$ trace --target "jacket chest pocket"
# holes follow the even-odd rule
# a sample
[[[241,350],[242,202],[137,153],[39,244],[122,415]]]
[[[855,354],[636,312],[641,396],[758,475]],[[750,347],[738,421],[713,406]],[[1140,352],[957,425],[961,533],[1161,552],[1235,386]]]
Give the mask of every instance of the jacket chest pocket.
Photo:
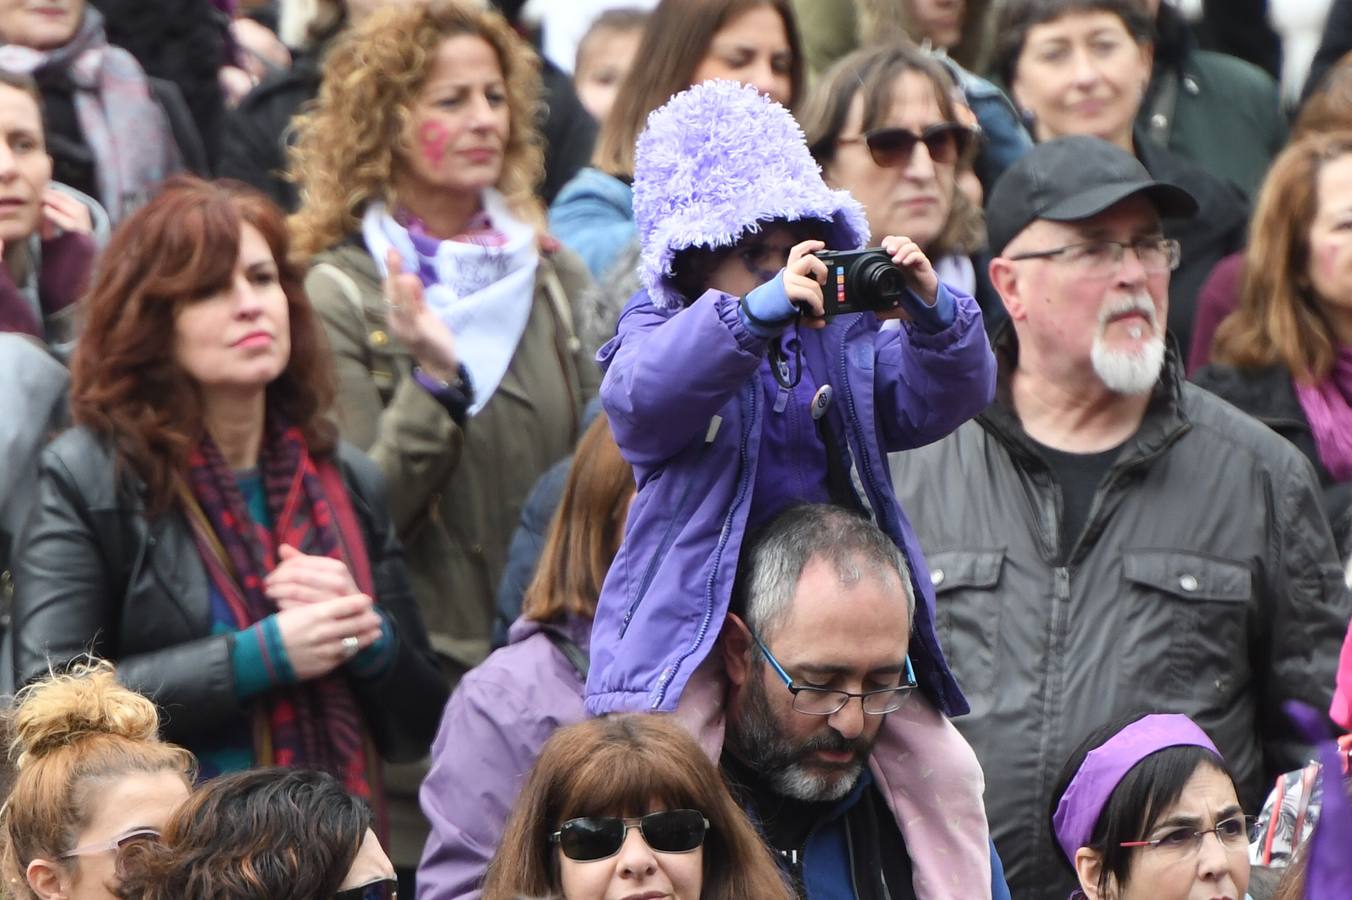
[[[394,394],[407,366],[403,361],[394,339],[383,322],[375,323],[368,321],[366,339],[366,362],[370,377],[378,392],[383,406],[388,406],[393,399]]]
[[[1210,703],[1232,694],[1246,666],[1246,626],[1253,589],[1251,569],[1240,563],[1184,551],[1162,550],[1139,550],[1123,552],[1123,572],[1130,615],[1126,617],[1129,640],[1121,645],[1130,662],[1121,669],[1132,682],[1124,686],[1128,697],[1141,691],[1154,692],[1163,686],[1171,697],[1188,699],[1190,703]]]
[[[946,657],[964,693],[971,695],[980,695],[991,691],[998,669],[998,646],[1000,630],[1001,604],[998,593],[1005,555],[1003,550],[941,552],[927,555],[935,594],[937,627]]]

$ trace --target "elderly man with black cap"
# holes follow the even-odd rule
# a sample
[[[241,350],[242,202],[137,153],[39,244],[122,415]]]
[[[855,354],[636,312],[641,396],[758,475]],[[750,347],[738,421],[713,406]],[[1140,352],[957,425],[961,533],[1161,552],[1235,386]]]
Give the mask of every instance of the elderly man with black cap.
[[[930,563],[941,638],[973,711],[955,722],[977,751],[986,775],[988,818],[1015,897],[1063,900],[1076,882],[1048,832],[1048,807],[1057,769],[1082,737],[1115,717],[1131,711],[1185,712],[1212,735],[1231,767],[1247,812],[1256,812],[1269,775],[1301,764],[1303,752],[1279,711],[1289,697],[1327,709],[1350,605],[1315,478],[1307,461],[1275,433],[1187,381],[1165,332],[1170,274],[1180,261],[1178,244],[1162,236],[1161,219],[1193,215],[1197,205],[1184,189],[1154,180],[1134,157],[1094,137],[1069,137],[1042,143],[1002,175],[990,197],[991,277],[1010,319],[995,341],[1000,368],[996,400],[985,412],[936,444],[891,459],[896,491],[911,514]],[[1205,866],[1205,853],[1178,864]]]

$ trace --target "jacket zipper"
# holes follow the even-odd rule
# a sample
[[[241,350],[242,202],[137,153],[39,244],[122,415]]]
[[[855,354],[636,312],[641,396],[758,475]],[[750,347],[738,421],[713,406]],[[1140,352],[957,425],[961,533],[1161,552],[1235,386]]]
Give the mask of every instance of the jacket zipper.
[[[853,458],[848,433],[853,432],[857,437],[861,429],[858,418],[856,406],[848,376],[848,364],[845,341],[843,338],[840,356],[841,385],[844,392],[849,413],[849,428],[845,436],[845,451]],[[882,495],[873,472],[867,449],[863,447],[861,439],[859,468],[861,468],[867,481],[867,488],[872,495],[869,499],[875,510],[875,516],[880,518],[887,513],[884,505],[879,503],[879,499]],[[882,521],[875,523],[887,530]]]
[[[659,564],[664,558],[675,538],[675,529],[688,499],[693,484],[692,480],[687,480],[672,517],[669,522],[658,546],[646,567],[634,599],[625,612],[618,635],[623,637],[640,603],[644,599],[654,577]],[[709,446],[715,440],[718,430],[717,424],[722,422],[719,417],[714,417],[718,422],[711,422],[711,426],[706,434],[703,453],[707,452]]]
[[[690,493],[692,481],[688,480],[678,501],[676,508],[659,544],[645,570],[634,599],[625,612],[618,635],[623,638],[637,609],[646,595],[659,564],[669,550],[675,536],[675,529]]]
[[[652,705],[653,709],[660,708],[672,677],[701,644],[709,628],[713,610],[713,593],[720,569],[723,553],[729,540],[732,520],[737,511],[746,502],[750,483],[748,464],[749,455],[748,448],[749,438],[758,416],[758,403],[759,383],[751,378],[746,389],[748,404],[748,413],[743,424],[739,452],[739,482],[736,494],[722,525],[713,563],[707,580],[703,616],[695,638],[687,649],[659,675],[656,696]]]

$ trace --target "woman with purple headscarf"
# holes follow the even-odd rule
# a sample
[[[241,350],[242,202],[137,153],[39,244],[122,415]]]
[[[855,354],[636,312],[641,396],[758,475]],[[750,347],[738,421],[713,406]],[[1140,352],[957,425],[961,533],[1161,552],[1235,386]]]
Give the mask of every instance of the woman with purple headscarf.
[[[1120,720],[1095,731],[1076,749],[1059,775],[1050,812],[1051,835],[1078,879],[1079,888],[1071,897],[1097,900],[1191,900],[1195,898],[1244,900],[1251,875],[1248,851],[1253,820],[1241,809],[1231,774],[1209,736],[1186,716],[1152,714]]]

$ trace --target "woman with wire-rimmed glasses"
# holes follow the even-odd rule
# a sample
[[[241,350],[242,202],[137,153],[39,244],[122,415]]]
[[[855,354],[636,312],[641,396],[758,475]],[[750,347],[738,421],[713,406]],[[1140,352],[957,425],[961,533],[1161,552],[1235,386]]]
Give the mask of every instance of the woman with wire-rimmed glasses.
[[[15,707],[7,714],[9,758],[16,763],[7,799],[0,811],[0,895],[17,900],[114,900],[118,871],[115,862],[121,848],[158,840],[168,818],[189,795],[197,764],[187,749],[159,740],[160,716],[153,702],[121,685],[108,662],[81,661],[64,673],[34,683],[18,694]]]
[[[1184,900],[1196,896],[1244,900],[1250,876],[1248,849],[1254,821],[1241,809],[1230,770],[1207,734],[1185,715],[1136,715],[1097,729],[1075,750],[1059,775],[1049,811],[1051,834],[1067,864],[1075,871],[1081,886],[1071,897],[1093,900]]]

